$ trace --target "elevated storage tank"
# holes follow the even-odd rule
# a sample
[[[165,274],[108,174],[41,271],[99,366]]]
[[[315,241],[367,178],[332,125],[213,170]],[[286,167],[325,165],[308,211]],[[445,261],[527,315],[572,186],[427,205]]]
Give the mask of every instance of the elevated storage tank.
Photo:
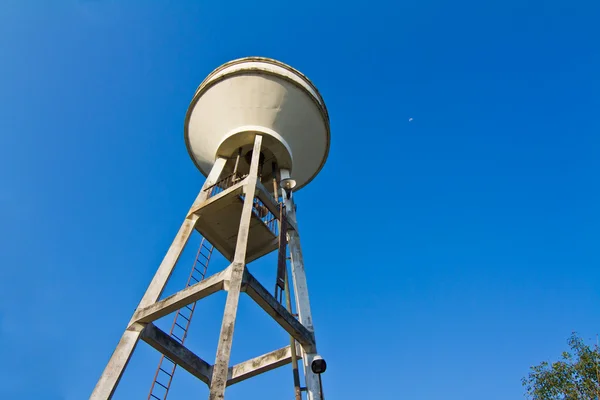
[[[223,400],[227,387],[288,364],[292,365],[295,398],[311,400],[323,400],[321,375],[326,369],[325,359],[318,354],[296,212],[294,192],[309,183],[318,173],[327,159],[330,143],[329,118],[324,102],[314,85],[301,73],[285,64],[268,58],[249,57],[229,62],[214,70],[196,90],[186,115],[184,130],[185,141],[189,154],[206,179],[111,356],[90,398],[94,400],[111,399],[138,342],[142,340],[162,354],[147,399],[166,400],[176,370],[184,369],[209,387],[209,400]],[[239,301],[243,292],[290,335],[289,345],[231,366],[231,354]],[[214,363],[186,347],[186,339],[197,302],[223,289],[227,294]],[[194,230],[202,236],[185,288],[165,298],[163,293],[172,274]],[[251,274],[247,264],[277,250],[276,265],[272,265],[273,278],[266,287]],[[231,262],[222,271],[214,271],[210,261],[216,252]],[[153,322],[174,313],[170,332],[163,331]]]
[[[241,147],[245,153],[250,150],[256,133],[263,134],[263,150],[267,177],[273,161],[281,169],[289,169],[297,184],[296,191],[309,183],[318,173],[327,159],[330,143],[329,119],[325,103],[315,86],[302,73],[283,63],[269,58],[248,57],[226,63],[214,70],[198,87],[186,115],[184,131],[186,145],[191,158],[202,173],[207,177],[217,157],[231,158]]]

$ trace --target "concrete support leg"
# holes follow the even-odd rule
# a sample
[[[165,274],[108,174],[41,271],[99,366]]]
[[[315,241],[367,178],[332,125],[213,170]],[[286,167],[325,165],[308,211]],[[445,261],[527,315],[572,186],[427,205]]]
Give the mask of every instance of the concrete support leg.
[[[296,219],[295,206],[293,198],[287,198],[285,191],[282,189],[282,195],[285,200],[287,218],[288,218],[296,229],[288,231],[288,242],[290,250],[291,262],[291,273],[293,280],[294,291],[296,303],[296,307],[300,321],[304,327],[314,335],[314,329],[310,306],[307,282],[300,243],[300,238],[297,229],[298,225]],[[308,400],[322,400],[323,397],[321,392],[320,377],[312,372],[311,368],[311,364],[316,354],[316,343],[313,348],[308,348],[303,345],[302,355]],[[290,174],[289,170],[281,169],[281,179],[289,178]]]
[[[90,400],[106,400],[111,398],[139,340],[141,332],[145,325],[137,323],[133,318],[118,344],[91,395]],[[155,303],[160,297],[187,242],[197,223],[198,216],[190,212],[187,216],[163,260],[138,306],[138,309],[145,308]],[[208,193],[204,190],[217,181],[225,165],[226,159],[220,158],[215,161],[214,166],[206,180],[200,193],[191,207],[191,211],[207,199]]]
[[[209,400],[223,400],[228,378],[229,363],[236,317],[239,299],[242,288],[242,284],[246,267],[246,252],[252,212],[253,202],[255,196],[262,138],[258,134],[255,139],[248,179],[244,188],[245,198],[242,210],[234,258],[231,268],[231,274],[228,292],[214,367],[210,389]]]

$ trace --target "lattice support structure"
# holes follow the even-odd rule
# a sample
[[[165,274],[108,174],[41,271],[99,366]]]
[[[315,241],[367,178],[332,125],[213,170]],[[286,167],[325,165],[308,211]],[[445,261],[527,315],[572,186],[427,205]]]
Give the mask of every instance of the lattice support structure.
[[[166,380],[159,380],[167,391],[177,365],[208,385],[211,400],[223,399],[226,387],[290,363],[294,353],[300,353],[303,360],[308,400],[322,400],[318,377],[310,371],[310,363],[316,354],[316,345],[297,227],[292,199],[286,199],[287,218],[279,213],[277,202],[258,180],[262,135],[255,135],[248,175],[240,179],[232,179],[231,185],[215,194],[214,186],[219,180],[227,161],[224,157],[217,159],[204,185],[142,299],[90,397],[95,400],[111,398],[140,338],[164,355],[158,372],[165,371]],[[236,223],[237,231],[236,242],[227,268],[205,278],[206,269],[193,270],[186,288],[164,299],[159,298],[192,231],[197,228],[206,238],[208,234],[217,240],[207,239],[218,248],[228,249],[229,244],[218,240],[222,232],[203,224],[203,220],[214,218],[216,211],[227,206],[229,215],[234,210],[239,210],[239,219]],[[233,366],[229,365],[239,298],[245,292],[293,338],[293,344]],[[273,222],[270,214],[284,218],[291,257],[292,274],[298,319],[271,294],[245,267],[249,261],[277,248],[279,234],[267,225]],[[221,290],[228,291],[214,365],[210,364],[184,346],[195,302]],[[176,316],[171,331],[167,333],[156,327],[153,322],[174,312]],[[155,395],[150,391],[149,398],[164,399]],[[289,172],[282,170],[280,176],[289,176]],[[195,273],[199,273],[195,280],[191,278]]]

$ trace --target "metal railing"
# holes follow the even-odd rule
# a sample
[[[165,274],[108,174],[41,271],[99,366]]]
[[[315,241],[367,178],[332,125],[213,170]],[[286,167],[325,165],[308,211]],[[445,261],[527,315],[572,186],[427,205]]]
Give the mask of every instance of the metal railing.
[[[279,232],[278,221],[278,216],[274,215],[263,202],[257,197],[255,197],[253,203],[252,211],[254,215],[264,223],[267,228],[276,236],[277,236]],[[245,200],[245,194],[241,194],[239,197],[242,202]]]
[[[229,175],[220,179],[214,184],[205,189],[208,193],[208,198],[212,197],[220,193],[239,182],[245,178],[248,174],[241,175],[237,173],[233,173]]]
[[[257,197],[254,198],[253,210],[254,214],[260,219],[275,236],[277,236],[279,232],[278,216],[274,215],[261,200]]]

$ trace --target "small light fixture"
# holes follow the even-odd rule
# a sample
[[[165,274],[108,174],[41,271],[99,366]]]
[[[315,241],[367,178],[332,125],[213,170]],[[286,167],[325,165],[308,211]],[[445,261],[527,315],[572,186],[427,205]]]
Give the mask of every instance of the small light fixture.
[[[280,186],[285,190],[287,198],[289,199],[291,198],[292,190],[296,187],[296,183],[297,184],[295,180],[290,178],[285,178],[280,181]]]
[[[327,365],[325,361],[320,355],[316,355],[313,360],[311,364],[311,368],[312,372],[319,375],[325,372]]]

